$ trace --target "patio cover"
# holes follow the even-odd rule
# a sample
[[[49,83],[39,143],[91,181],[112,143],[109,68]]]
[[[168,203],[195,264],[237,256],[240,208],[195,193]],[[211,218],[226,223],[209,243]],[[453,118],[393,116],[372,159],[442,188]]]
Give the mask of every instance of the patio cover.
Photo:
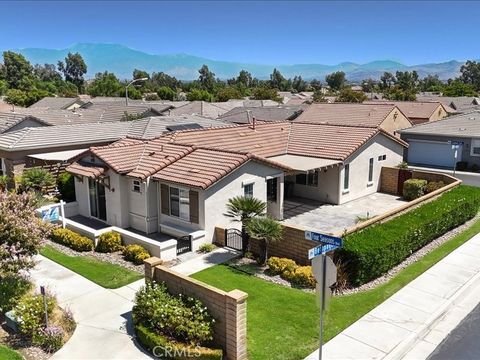
[[[309,171],[313,170],[327,167],[340,164],[342,163],[342,161],[329,159],[310,157],[296,155],[286,154],[267,158],[270,160],[291,168],[297,171]]]
[[[86,151],[88,149],[77,149],[75,150],[68,150],[64,151],[52,152],[36,154],[29,155],[30,158],[47,161],[53,161],[62,162],[67,161],[75,157],[81,153]]]

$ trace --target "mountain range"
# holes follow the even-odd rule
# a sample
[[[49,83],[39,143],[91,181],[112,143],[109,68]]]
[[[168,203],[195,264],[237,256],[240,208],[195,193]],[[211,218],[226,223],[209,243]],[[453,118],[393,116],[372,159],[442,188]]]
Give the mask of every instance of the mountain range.
[[[94,43],[78,43],[64,49],[28,48],[13,50],[22,54],[33,64],[57,63],[58,60],[62,60],[70,52],[79,52],[86,61],[88,69],[87,77],[91,78],[98,72],[109,71],[115,73],[120,79],[128,79],[132,77],[132,72],[135,68],[144,70],[150,73],[162,71],[176,77],[181,80],[192,80],[198,78],[198,70],[204,63],[221,79],[231,78],[238,75],[240,70],[245,69],[258,79],[267,79],[275,67],[287,78],[299,75],[306,79],[316,78],[323,81],[326,75],[335,71],[345,71],[348,81],[357,82],[367,78],[379,79],[385,71],[409,71],[416,70],[421,78],[427,75],[437,75],[443,80],[458,76],[460,67],[464,63],[454,60],[441,63],[433,63],[408,66],[396,61],[382,60],[361,64],[350,62],[345,62],[335,65],[311,64],[301,64],[283,65],[277,64],[267,65],[213,60],[187,54],[177,54],[153,55],[118,44]]]

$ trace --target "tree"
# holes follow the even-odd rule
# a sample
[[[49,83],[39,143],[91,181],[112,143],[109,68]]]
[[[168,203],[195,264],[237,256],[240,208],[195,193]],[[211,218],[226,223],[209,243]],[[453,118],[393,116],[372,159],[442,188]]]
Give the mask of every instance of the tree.
[[[198,71],[200,75],[199,74],[198,82],[203,90],[208,90],[206,91],[213,92],[214,90],[216,81],[215,78],[215,73],[209,70],[208,66],[207,65],[203,65]]]
[[[476,91],[480,91],[480,62],[472,61],[468,60],[465,64],[461,66],[460,70],[461,74],[459,80],[461,80],[463,83],[472,85]]]
[[[223,88],[218,91],[216,96],[217,100],[218,101],[223,102],[227,101],[231,99],[242,99],[243,97],[241,92],[236,88],[231,86],[226,86],[228,87]]]
[[[21,187],[24,191],[32,191],[43,194],[50,188],[56,186],[55,180],[52,174],[48,171],[43,169],[37,168],[32,168],[24,170],[20,181]]]
[[[0,192],[0,284],[5,278],[21,276],[19,272],[31,269],[35,264],[32,257],[37,254],[41,244],[46,238],[50,229],[36,216],[34,199],[30,193],[18,194],[10,192]]]
[[[6,94],[4,100],[6,103],[18,106],[22,106],[22,107],[26,106],[27,100],[27,95],[25,91],[17,89],[10,89],[6,91]]]
[[[475,90],[473,85],[471,84],[466,84],[461,81],[457,79],[455,80],[449,81],[449,82],[443,89],[443,96],[459,97],[460,96],[477,96],[477,92]]]
[[[69,52],[63,63],[62,61],[58,61],[58,70],[64,74],[65,80],[74,84],[77,88],[80,93],[83,89],[84,81],[84,76],[87,71],[87,66],[82,57],[79,53],[73,54]]]
[[[283,227],[280,222],[270,217],[266,216],[260,217],[255,217],[249,220],[246,226],[246,230],[249,236],[252,238],[260,241],[260,247],[262,251],[262,256],[259,262],[262,264],[265,264],[268,258],[268,246],[272,243],[277,241],[281,239],[283,234]]]
[[[327,83],[330,87],[333,90],[337,91],[344,87],[346,80],[345,73],[342,71],[338,71],[327,75],[325,79]]]
[[[249,88],[253,86],[254,81],[251,74],[249,72],[245,70],[241,70],[239,73],[239,75],[236,79],[236,84],[239,84],[244,86],[245,88]]]
[[[355,91],[349,88],[343,88],[340,92],[336,100],[337,102],[350,103],[361,103],[368,99],[367,98],[367,97],[363,92]]]
[[[379,86],[380,88],[384,93],[389,91],[395,84],[396,83],[396,79],[394,75],[392,73],[388,72],[384,72],[384,73],[380,78],[380,82]]]
[[[320,80],[316,79],[312,79],[310,82],[310,86],[314,89],[312,90],[321,90],[322,88],[322,84]]]
[[[145,78],[149,79],[150,78],[149,74],[145,71],[144,70],[134,69],[132,76],[133,76],[133,79],[138,79]]]
[[[403,71],[397,71],[396,74],[396,80],[395,84],[399,89],[405,93],[411,93],[416,94],[417,88],[419,83],[419,79],[418,75],[416,71],[408,72],[410,71],[401,72]]]
[[[206,90],[198,89],[194,89],[188,93],[187,96],[187,100],[190,101],[204,101],[211,102],[213,99],[213,95],[207,91]]]
[[[295,76],[292,82],[292,89],[298,92],[302,92],[306,90],[307,88],[307,82],[304,80],[303,80],[301,76]]]
[[[327,98],[326,100],[325,96],[321,90],[320,88],[319,90],[315,90],[312,97],[312,102],[315,103],[325,103],[327,102]]]
[[[148,83],[152,84],[153,88],[156,88],[164,86],[168,87],[174,90],[182,85],[181,82],[174,77],[170,76],[169,75],[162,72],[157,73],[153,72],[151,77]]]
[[[362,90],[365,92],[369,93],[374,92],[377,86],[377,81],[371,78],[369,78],[362,81]]]
[[[4,95],[8,89],[8,85],[6,81],[4,80],[0,80],[0,96]]]
[[[56,69],[55,65],[53,64],[48,64],[40,65],[36,64],[33,71],[35,76],[41,81],[44,82],[49,82],[58,83],[62,81],[62,79],[61,75]]]
[[[112,73],[106,71],[102,73],[97,73],[93,81],[87,88],[87,93],[92,96],[118,96],[123,95],[124,88],[117,77]]]
[[[429,75],[420,80],[419,84],[419,88],[421,91],[434,92],[441,92],[443,88],[444,85],[437,75]]]
[[[270,81],[269,83],[271,88],[283,91],[287,91],[290,86],[289,82],[283,76],[280,72],[280,71],[275,68],[270,76]]]
[[[161,100],[169,100],[173,101],[174,100],[176,96],[176,92],[169,87],[165,86],[163,86],[159,88],[158,87],[157,94]]]
[[[8,83],[9,87],[14,89],[19,88],[22,80],[33,77],[33,68],[29,61],[22,55],[11,51],[4,51],[3,54],[3,66],[4,80]]]
[[[276,101],[280,103],[282,102],[282,99],[280,98],[276,89],[269,88],[262,86],[261,87],[257,87],[252,90],[252,94],[251,99],[258,100],[271,100]]]
[[[247,242],[247,248],[248,246],[248,240],[246,231],[246,227],[249,221],[254,217],[263,215],[265,212],[267,207],[266,203],[256,198],[250,197],[241,196],[237,196],[229,199],[226,205],[227,209],[227,216],[233,217],[236,221],[240,221],[242,225],[242,233],[243,241]]]

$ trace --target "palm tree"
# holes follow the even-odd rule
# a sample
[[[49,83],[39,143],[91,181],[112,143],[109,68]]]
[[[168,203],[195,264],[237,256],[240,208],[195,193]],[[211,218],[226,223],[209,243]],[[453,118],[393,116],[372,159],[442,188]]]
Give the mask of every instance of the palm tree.
[[[242,223],[242,238],[245,243],[244,249],[248,249],[248,240],[246,230],[246,226],[250,219],[256,216],[259,216],[264,214],[267,206],[266,203],[256,198],[250,197],[241,196],[237,196],[232,198],[228,200],[227,207],[227,215],[234,218]]]
[[[24,189],[22,190],[39,192],[43,194],[47,190],[55,186],[55,179],[52,174],[48,171],[44,169],[38,168],[31,168],[24,171],[21,177],[21,187]]]
[[[249,236],[260,241],[260,246],[263,253],[260,263],[265,264],[268,258],[268,245],[272,243],[281,239],[283,234],[283,226],[276,220],[270,217],[266,216],[256,217],[249,220],[246,226],[246,230]]]

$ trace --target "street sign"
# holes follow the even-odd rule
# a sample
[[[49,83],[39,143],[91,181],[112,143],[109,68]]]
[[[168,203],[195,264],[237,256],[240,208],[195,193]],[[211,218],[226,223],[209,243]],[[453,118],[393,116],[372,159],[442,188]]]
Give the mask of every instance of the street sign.
[[[459,141],[449,141],[449,142],[452,146],[455,145],[455,146],[459,146],[463,145],[463,142]]]
[[[320,255],[325,254],[338,248],[340,248],[338,246],[329,244],[325,244],[327,245],[320,245],[314,248],[309,249],[308,254],[308,259],[311,260],[316,257]]]
[[[343,242],[341,238],[328,235],[309,231],[305,231],[305,239],[323,243],[323,244],[327,244],[334,245],[338,247],[341,247]]]

